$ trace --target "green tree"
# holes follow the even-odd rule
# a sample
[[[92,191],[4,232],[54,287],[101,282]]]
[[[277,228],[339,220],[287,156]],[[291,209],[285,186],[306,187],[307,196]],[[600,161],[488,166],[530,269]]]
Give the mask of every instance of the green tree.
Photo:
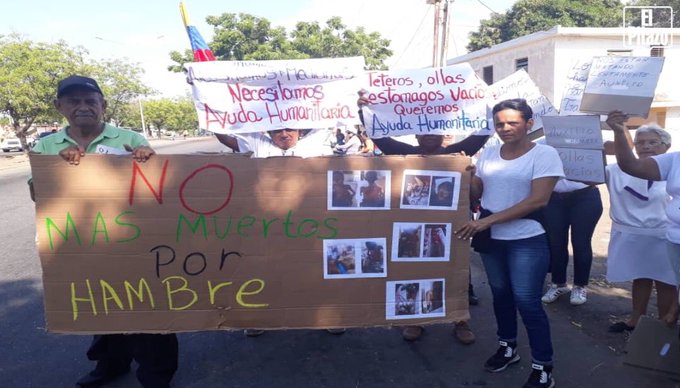
[[[90,63],[87,74],[96,79],[102,89],[108,105],[106,111],[104,119],[107,122],[113,122],[120,126],[124,114],[123,110],[126,105],[142,96],[146,96],[154,92],[152,89],[143,84],[141,77],[144,72],[138,63],[131,63],[124,59],[113,59]]]
[[[381,37],[377,32],[367,33],[363,27],[352,30],[343,24],[339,17],[334,17],[328,20],[325,26],[320,26],[318,22],[299,22],[289,35],[283,27],[273,27],[269,20],[248,14],[223,13],[219,16],[208,16],[205,21],[214,28],[213,40],[208,44],[218,60],[262,60],[346,57],[363,55],[367,63],[367,69],[386,69],[384,61],[393,54],[389,47],[390,41]],[[176,51],[170,52],[170,58],[178,64],[169,66],[169,70],[178,72],[182,70],[182,64],[193,61],[192,50],[186,50],[182,53]]]
[[[79,47],[75,48],[69,47],[63,40],[56,43],[36,43],[17,35],[0,36],[0,111],[9,117],[15,134],[20,140],[24,149],[28,149],[26,142],[26,136],[32,133],[31,127],[34,122],[47,122],[60,121],[61,117],[53,106],[53,102],[58,81],[71,74],[77,73],[83,67],[85,50]]]
[[[490,19],[482,20],[478,31],[470,33],[467,49],[471,52],[536,32],[550,29],[557,25],[568,27],[616,27],[621,26],[623,5],[619,0],[519,0],[509,10],[502,14],[493,14]]]
[[[198,127],[198,122],[196,112],[193,101],[189,96],[179,98],[164,98],[145,101],[143,104],[145,117],[146,121],[153,126],[159,136],[163,130],[168,131],[181,132],[185,130],[192,132]]]

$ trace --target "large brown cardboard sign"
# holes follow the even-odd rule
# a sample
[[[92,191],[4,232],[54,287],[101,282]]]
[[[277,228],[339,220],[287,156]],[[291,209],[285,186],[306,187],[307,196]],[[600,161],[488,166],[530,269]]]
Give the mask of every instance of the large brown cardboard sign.
[[[56,156],[30,155],[36,196],[38,244],[43,271],[47,326],[49,331],[76,333],[161,332],[247,328],[310,328],[378,326],[448,322],[469,318],[467,299],[469,244],[451,237],[452,231],[468,219],[468,175],[464,172],[470,158],[458,156],[365,158],[353,157],[252,159],[239,155],[157,155],[141,165],[124,156],[88,155],[74,168]],[[354,197],[347,205],[331,202],[342,189]],[[382,189],[383,199],[364,209],[369,197],[378,199]],[[455,188],[454,196],[445,196],[451,187]]]

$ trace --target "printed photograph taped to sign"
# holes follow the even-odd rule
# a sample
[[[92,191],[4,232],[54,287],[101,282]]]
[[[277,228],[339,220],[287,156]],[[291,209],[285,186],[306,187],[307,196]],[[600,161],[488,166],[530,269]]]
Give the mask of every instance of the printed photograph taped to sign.
[[[402,181],[402,187],[400,207],[404,209],[450,210],[457,210],[457,206],[460,190],[460,186],[461,174],[457,172],[444,171],[414,170],[404,170],[404,175]]]
[[[356,106],[356,93],[362,86],[364,57],[347,58],[321,58],[298,60],[254,61],[214,61],[190,63],[184,65],[187,72],[187,77],[192,86],[194,102],[198,115],[200,128],[214,132],[228,134],[257,132],[285,128],[300,129],[337,127],[342,125],[351,126],[360,124]]]
[[[371,170],[367,171],[328,171],[328,210],[390,210],[391,188],[391,171],[378,171]]]
[[[368,238],[366,239],[350,239],[324,240],[324,279],[362,278],[387,277],[386,256],[386,238]]]
[[[464,63],[440,68],[382,71],[368,71],[367,76],[367,83],[364,96],[370,103],[363,108],[364,122],[368,135],[373,138],[418,134],[474,134],[487,135],[492,133],[486,116],[488,93],[487,85],[479,78],[468,63]]]
[[[414,223],[395,223],[393,228],[391,256],[391,261],[398,262],[416,262],[439,261],[446,261],[450,260],[452,227],[450,223],[442,224]]]
[[[445,299],[443,298],[445,285],[445,279],[420,279],[414,280],[389,281],[386,285],[386,319],[390,320],[405,319],[412,319],[445,316]]]
[[[600,56],[602,57],[594,57],[580,106],[580,111],[592,113],[605,114],[615,110],[619,110],[629,115],[647,117],[664,63],[664,57]]]

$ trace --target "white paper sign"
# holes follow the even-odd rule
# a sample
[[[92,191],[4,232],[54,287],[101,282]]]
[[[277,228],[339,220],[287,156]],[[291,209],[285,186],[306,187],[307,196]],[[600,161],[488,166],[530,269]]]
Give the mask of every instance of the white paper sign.
[[[567,71],[567,80],[564,88],[562,100],[560,106],[560,110],[559,115],[565,116],[583,114],[579,109],[587,81],[589,71],[592,65],[592,58],[586,59],[578,59],[571,68]]]
[[[647,117],[662,68],[664,61],[663,57],[602,56],[594,58],[588,77],[580,108],[582,112],[606,114],[614,110],[619,110],[630,115]]]
[[[533,113],[534,125],[529,133],[533,132],[543,127],[542,117],[548,115],[556,115],[557,111],[552,104],[546,97],[542,95],[538,87],[524,70],[522,69],[496,82],[490,86],[494,101],[490,103],[490,107],[503,100],[509,99],[520,98],[526,99],[528,104],[532,109]],[[490,116],[490,120],[494,119]]]
[[[323,58],[299,60],[255,61],[211,61],[185,64],[187,79],[191,84],[200,127],[218,133],[244,133],[286,128],[299,129],[333,127],[340,125],[355,125],[360,123],[356,105],[357,93],[362,84],[364,61],[363,57],[347,58]]]
[[[563,163],[565,178],[571,180],[576,181],[600,183],[604,183],[605,178],[604,155],[602,150],[595,150],[571,148],[561,148],[555,147],[558,152]]]
[[[600,128],[600,118],[596,115],[578,115],[574,116],[547,116],[543,118],[544,130],[544,134],[546,138],[546,143],[554,147],[564,147],[586,149],[603,149],[603,143],[602,132]]]
[[[365,96],[371,103],[363,108],[364,124],[370,137],[376,138],[415,134],[493,134],[488,125],[486,108],[488,92],[487,86],[475,73],[468,63],[464,63],[440,68],[368,72]]]

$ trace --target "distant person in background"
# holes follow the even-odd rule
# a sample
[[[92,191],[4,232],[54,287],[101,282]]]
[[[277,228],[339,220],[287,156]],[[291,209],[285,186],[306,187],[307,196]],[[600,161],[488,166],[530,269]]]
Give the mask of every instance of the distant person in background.
[[[379,148],[382,154],[387,155],[435,155],[461,153],[471,156],[475,154],[482,148],[489,137],[488,135],[480,136],[475,135],[469,136],[463,140],[445,147],[443,145],[444,139],[444,135],[417,135],[418,146],[410,145],[388,137],[372,139],[374,144]],[[467,321],[462,321],[455,323],[454,334],[459,341],[464,344],[471,344],[475,342],[476,338],[472,330]],[[420,326],[407,326],[402,331],[402,337],[408,341],[413,341],[419,338],[424,331],[424,327]],[[473,286],[470,280],[468,290],[468,299],[469,305],[477,305],[479,301],[478,297],[475,295]],[[356,105],[360,107],[359,116],[363,124],[363,116],[362,107],[371,103],[364,97],[362,91]]]
[[[612,227],[609,249],[607,279],[611,281],[633,281],[632,296],[633,312],[628,320],[614,323],[609,328],[610,333],[634,330],[641,316],[646,314],[648,302],[654,285],[657,291],[657,302],[659,318],[675,325],[678,312],[678,295],[676,287],[680,282],[677,272],[680,267],[680,201],[680,154],[666,154],[671,144],[670,133],[655,125],[648,125],[638,128],[633,142],[638,158],[634,156],[629,146],[628,131],[625,127],[626,115],[620,112],[610,112],[606,123],[614,130],[616,155],[618,164],[607,166],[607,185],[610,190]]]
[[[334,148],[334,153],[341,155],[351,155],[358,154],[362,145],[360,138],[350,131],[346,131],[345,139],[344,144],[340,145],[336,145]]]

